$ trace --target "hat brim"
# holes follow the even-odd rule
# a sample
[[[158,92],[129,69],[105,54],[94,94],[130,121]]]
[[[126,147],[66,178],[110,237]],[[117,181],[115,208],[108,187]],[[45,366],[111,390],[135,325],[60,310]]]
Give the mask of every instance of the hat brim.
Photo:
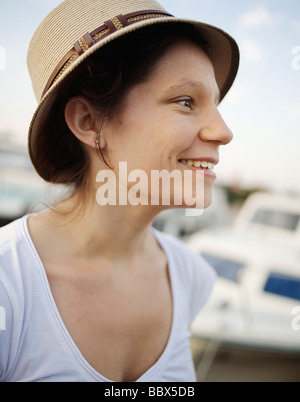
[[[89,57],[103,47],[119,37],[123,36],[139,29],[156,24],[187,24],[192,25],[200,36],[208,45],[206,49],[214,68],[216,81],[220,91],[220,102],[225,96],[234,82],[239,66],[239,52],[238,45],[232,37],[222,30],[214,26],[200,22],[188,19],[176,18],[162,17],[138,22],[132,25],[123,28],[111,34],[90,48],[74,61],[68,69],[59,77],[42,98],[32,118],[28,134],[28,149],[31,160],[38,174],[43,178],[42,169],[39,168],[40,162],[35,147],[35,140],[39,134],[47,137],[48,120],[50,113],[59,91],[71,73]]]

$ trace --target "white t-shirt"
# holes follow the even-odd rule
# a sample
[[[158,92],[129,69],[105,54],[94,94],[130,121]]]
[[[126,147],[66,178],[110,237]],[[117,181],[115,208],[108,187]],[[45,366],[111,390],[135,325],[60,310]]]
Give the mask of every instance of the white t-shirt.
[[[65,327],[52,295],[44,268],[30,237],[27,225],[27,215],[0,229],[0,382],[106,382],[110,381],[95,370],[84,358]],[[209,296],[215,277],[215,272],[202,258],[191,251],[179,240],[153,229],[155,236],[167,255],[173,298],[173,308],[172,327],[167,345],[158,361],[137,380],[145,382],[169,382],[196,381],[195,372],[189,345],[189,327],[194,318]]]

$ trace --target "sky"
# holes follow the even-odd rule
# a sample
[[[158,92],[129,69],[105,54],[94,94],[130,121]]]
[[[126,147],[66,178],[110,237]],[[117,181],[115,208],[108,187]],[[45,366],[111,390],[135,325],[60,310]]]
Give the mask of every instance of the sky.
[[[241,60],[237,78],[231,90],[219,106],[223,118],[234,134],[234,140],[220,150],[220,163],[216,168],[219,183],[230,185],[237,185],[247,188],[259,187],[281,192],[292,192],[300,194],[300,0],[160,0],[161,4],[173,15],[200,21],[217,26],[226,31],[235,38],[240,48]],[[44,17],[59,4],[61,0],[11,0],[7,2],[1,0],[0,25],[0,134],[6,133],[26,146],[28,127],[37,105],[27,68],[26,57],[28,46],[33,33]]]

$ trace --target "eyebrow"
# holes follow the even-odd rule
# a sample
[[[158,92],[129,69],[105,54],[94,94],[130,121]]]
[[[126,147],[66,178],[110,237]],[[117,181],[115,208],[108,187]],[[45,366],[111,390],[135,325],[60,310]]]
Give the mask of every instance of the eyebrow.
[[[172,85],[163,92],[167,95],[177,91],[180,91],[191,88],[197,88],[203,91],[204,92],[208,92],[208,88],[203,82],[199,81],[191,80],[187,80],[189,81],[183,81],[176,84]],[[219,104],[220,100],[220,91],[218,90],[215,96],[215,101],[217,105]]]

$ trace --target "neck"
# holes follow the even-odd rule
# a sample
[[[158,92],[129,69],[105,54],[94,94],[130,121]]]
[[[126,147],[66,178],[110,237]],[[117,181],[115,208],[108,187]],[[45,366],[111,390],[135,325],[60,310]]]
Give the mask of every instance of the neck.
[[[99,206],[95,201],[86,202],[80,214],[76,214],[76,205],[80,205],[78,197],[76,195],[57,205],[56,208],[57,212],[53,212],[52,222],[63,227],[72,247],[72,252],[76,254],[78,258],[96,258],[100,256],[110,260],[126,262],[142,254],[153,245],[154,239],[150,229],[153,220],[159,211],[155,210],[151,207],[147,206],[125,206],[113,205]]]

